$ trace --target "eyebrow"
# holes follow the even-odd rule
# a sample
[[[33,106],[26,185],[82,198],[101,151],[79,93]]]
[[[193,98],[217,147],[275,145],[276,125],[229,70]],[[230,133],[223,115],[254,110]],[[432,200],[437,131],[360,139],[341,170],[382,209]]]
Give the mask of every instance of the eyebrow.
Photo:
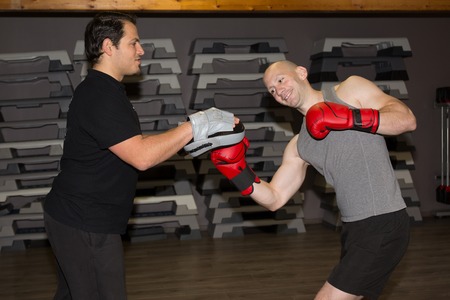
[[[131,39],[130,39],[128,43],[131,44],[137,42],[141,43],[140,42],[140,39],[138,38],[133,38]]]

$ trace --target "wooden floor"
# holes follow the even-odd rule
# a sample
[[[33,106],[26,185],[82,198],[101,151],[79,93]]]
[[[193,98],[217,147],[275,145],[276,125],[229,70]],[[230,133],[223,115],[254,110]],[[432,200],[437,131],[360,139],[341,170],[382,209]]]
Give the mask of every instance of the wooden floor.
[[[230,300],[247,299],[268,300],[289,299],[294,300],[313,299],[314,294],[321,286],[338,258],[339,252],[339,233],[321,225],[306,225],[307,232],[298,235],[280,236],[270,233],[249,234],[244,237],[221,239],[213,239],[207,236],[199,240],[180,241],[173,237],[163,240],[130,244],[125,245],[127,280],[129,299],[168,300]],[[381,298],[383,300],[431,300],[450,299],[450,218],[436,219],[432,218],[412,227],[412,237],[408,253],[394,273]],[[33,247],[23,251],[5,252],[0,253],[0,300],[19,299],[28,300],[51,299],[56,286],[54,263],[50,248],[46,247]]]

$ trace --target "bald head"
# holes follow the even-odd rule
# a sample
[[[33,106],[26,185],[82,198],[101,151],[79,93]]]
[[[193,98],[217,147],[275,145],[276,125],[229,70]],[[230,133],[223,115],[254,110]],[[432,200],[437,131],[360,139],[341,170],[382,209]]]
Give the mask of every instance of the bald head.
[[[297,65],[290,61],[284,60],[282,61],[278,61],[274,63],[273,63],[267,68],[265,72],[266,74],[269,73],[274,72],[275,70],[280,72],[280,71],[284,73],[288,72],[295,72]]]
[[[265,71],[263,80],[267,87],[267,83],[268,79],[278,73],[281,74],[291,74],[295,73],[297,66],[296,64],[292,62],[287,60],[282,60],[284,61],[278,61],[271,64]]]
[[[286,60],[282,60],[271,64],[265,71],[263,79],[264,84],[269,92],[274,98],[278,102],[283,105],[297,109],[301,109],[301,106],[304,102],[304,96],[308,94],[311,88],[307,80],[307,69],[292,62]]]

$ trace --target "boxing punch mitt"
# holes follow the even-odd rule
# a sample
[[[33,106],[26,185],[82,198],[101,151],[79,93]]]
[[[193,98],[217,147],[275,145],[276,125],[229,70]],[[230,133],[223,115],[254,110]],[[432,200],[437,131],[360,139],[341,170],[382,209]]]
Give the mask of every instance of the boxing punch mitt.
[[[311,107],[307,112],[305,117],[307,129],[311,136],[319,140],[325,138],[331,130],[355,130],[372,133],[376,133],[379,125],[379,111],[374,109],[352,109],[344,105],[332,102],[319,102]]]
[[[245,136],[242,141],[234,145],[213,150],[211,153],[211,160],[218,170],[233,183],[243,196],[250,195],[253,191],[253,183],[260,183],[260,179],[248,165],[245,159],[246,152],[249,146],[248,140]]]
[[[217,148],[235,144],[241,141],[245,135],[245,127],[241,122],[235,124],[233,114],[213,107],[204,111],[200,111],[189,116],[188,120],[191,122],[193,130],[193,139],[183,148],[185,152],[184,154],[189,154],[194,157],[198,156],[206,152]]]

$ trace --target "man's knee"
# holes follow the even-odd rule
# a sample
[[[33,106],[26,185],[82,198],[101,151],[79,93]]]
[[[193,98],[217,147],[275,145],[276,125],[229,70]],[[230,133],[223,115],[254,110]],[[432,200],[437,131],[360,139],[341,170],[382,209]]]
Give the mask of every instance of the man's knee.
[[[363,297],[347,293],[335,287],[326,281],[325,283],[319,291],[314,299],[315,300],[358,300],[363,299]]]

